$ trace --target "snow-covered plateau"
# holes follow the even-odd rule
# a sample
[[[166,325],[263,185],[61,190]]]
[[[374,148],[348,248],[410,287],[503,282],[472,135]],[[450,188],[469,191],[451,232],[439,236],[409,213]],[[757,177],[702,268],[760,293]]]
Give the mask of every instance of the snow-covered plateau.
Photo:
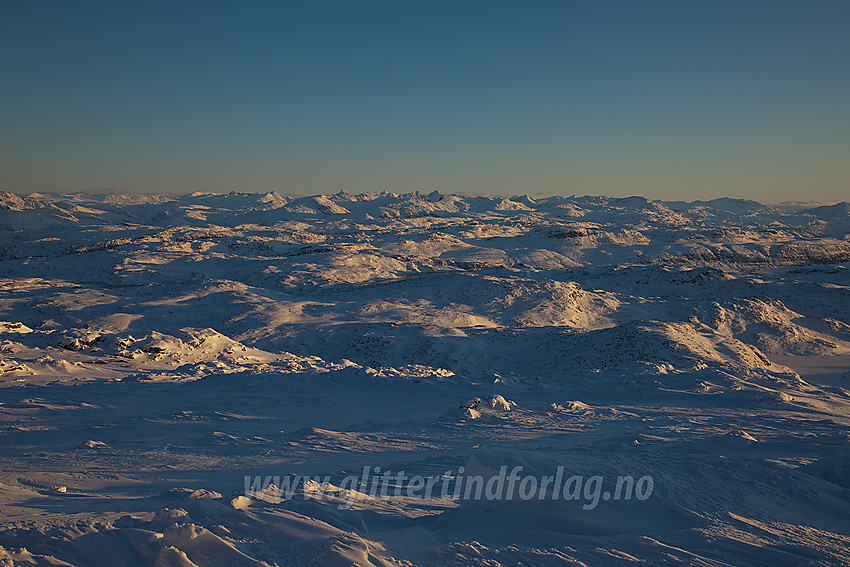
[[[176,196],[0,194],[0,565],[151,566],[420,565],[584,565],[817,566],[850,564],[850,204],[768,204],[728,198],[690,203],[602,197],[471,197],[434,193],[303,196],[234,193]]]

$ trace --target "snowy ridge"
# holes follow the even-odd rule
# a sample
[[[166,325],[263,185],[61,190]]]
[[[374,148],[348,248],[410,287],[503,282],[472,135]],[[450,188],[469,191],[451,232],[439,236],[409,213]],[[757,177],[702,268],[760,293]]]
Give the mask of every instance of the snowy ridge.
[[[372,369],[418,364],[466,375],[580,374],[633,360],[655,367],[687,359],[700,363],[751,368],[772,368],[761,350],[782,354],[848,354],[843,325],[785,307],[766,283],[751,286],[752,299],[740,299],[745,280],[737,273],[802,265],[838,265],[850,257],[848,235],[835,232],[850,225],[839,207],[817,207],[791,212],[733,198],[691,203],[650,202],[643,198],[559,197],[538,200],[413,194],[348,195],[341,194],[290,199],[276,194],[194,194],[182,197],[112,195],[4,196],[11,228],[37,218],[30,229],[7,231],[0,242],[0,256],[12,264],[8,286],[49,273],[55,276],[14,312],[21,323],[40,330],[33,338],[57,333],[92,332],[146,336],[152,331],[175,336],[184,327],[205,328],[264,351],[327,359],[330,340],[339,359]],[[540,358],[533,368],[515,352],[533,352],[540,343],[557,344],[561,352],[587,351],[590,339],[595,356],[571,356],[569,365]],[[32,321],[33,305],[56,305],[61,321]],[[201,360],[172,352],[172,365],[199,364]],[[126,356],[97,344],[96,351],[108,357]],[[506,348],[505,357],[486,355],[496,344]],[[813,218],[830,228],[811,233]],[[680,296],[675,291],[682,285],[700,290]],[[39,229],[59,218],[69,226]],[[483,354],[471,368],[469,351]],[[839,288],[825,294],[837,300]],[[715,299],[710,306],[696,296]],[[18,361],[33,367],[33,358]],[[721,271],[704,272],[705,265]]]

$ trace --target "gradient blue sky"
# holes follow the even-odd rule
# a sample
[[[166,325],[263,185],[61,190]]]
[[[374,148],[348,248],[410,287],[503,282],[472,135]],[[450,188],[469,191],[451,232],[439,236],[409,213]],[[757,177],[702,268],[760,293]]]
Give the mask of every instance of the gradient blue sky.
[[[421,2],[121,1],[6,1],[0,5],[0,189],[17,192],[99,190],[179,193],[195,191],[276,191],[292,194],[414,190],[500,194],[599,194],[688,200],[726,195],[775,202],[792,199],[834,201],[850,197],[850,1],[705,1]]]

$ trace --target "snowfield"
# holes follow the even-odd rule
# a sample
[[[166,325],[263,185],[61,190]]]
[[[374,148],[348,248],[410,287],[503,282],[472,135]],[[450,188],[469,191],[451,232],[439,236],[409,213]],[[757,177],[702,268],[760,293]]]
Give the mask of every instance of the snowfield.
[[[689,203],[600,197],[473,197],[432,193],[292,197],[269,194],[116,195],[0,195],[0,565],[148,566],[423,565],[660,565],[745,566],[850,565],[850,206],[792,203],[774,206],[727,198]]]

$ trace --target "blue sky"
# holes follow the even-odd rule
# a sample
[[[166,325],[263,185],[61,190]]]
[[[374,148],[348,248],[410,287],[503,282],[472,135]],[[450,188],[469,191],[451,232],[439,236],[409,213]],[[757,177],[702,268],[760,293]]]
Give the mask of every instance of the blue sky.
[[[276,191],[292,194],[415,190],[499,194],[598,194],[693,200],[727,195],[765,201],[846,199],[850,181],[850,1],[766,1],[423,2],[119,1],[21,1],[0,5],[0,189],[16,192],[102,190],[179,193],[195,191]]]

